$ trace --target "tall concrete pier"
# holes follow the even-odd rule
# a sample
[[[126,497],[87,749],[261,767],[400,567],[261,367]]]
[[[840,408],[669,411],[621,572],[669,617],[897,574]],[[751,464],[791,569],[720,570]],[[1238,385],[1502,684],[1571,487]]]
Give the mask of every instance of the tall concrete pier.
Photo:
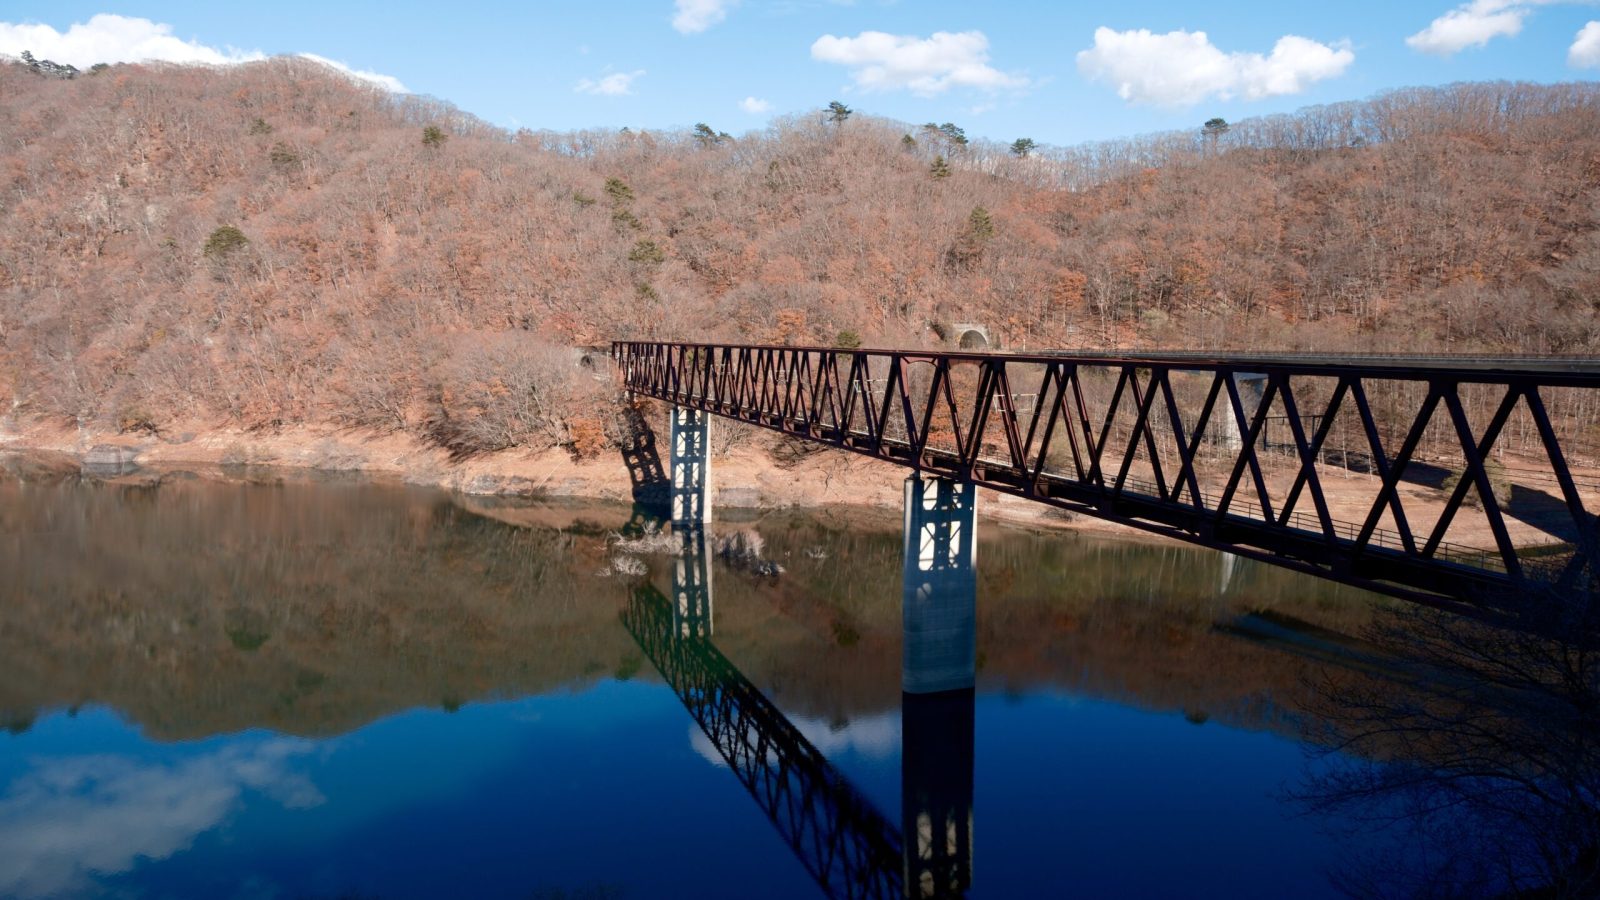
[[[703,524],[711,522],[709,439],[709,414],[703,411],[674,406],[671,415],[669,464],[671,511],[672,524]]]

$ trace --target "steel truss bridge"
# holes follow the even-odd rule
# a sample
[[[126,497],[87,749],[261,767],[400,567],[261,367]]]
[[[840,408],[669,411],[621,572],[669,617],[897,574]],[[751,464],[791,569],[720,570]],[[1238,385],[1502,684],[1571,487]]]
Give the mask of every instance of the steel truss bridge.
[[[1542,598],[1593,596],[1597,591],[1597,530],[1563,446],[1574,442],[1570,401],[1552,413],[1551,395],[1600,403],[1600,360],[1209,355],[1188,353],[1034,354],[878,350],[659,342],[615,342],[612,350],[626,391],[1037,502],[1420,602],[1483,613],[1512,612]],[[1534,549],[1512,542],[1503,472],[1491,460],[1514,419],[1524,447],[1543,452],[1545,519],[1538,527],[1557,537]],[[1407,513],[1406,486],[1441,457],[1418,453],[1443,444],[1455,462],[1451,479],[1438,484],[1444,508],[1430,525]],[[1327,482],[1356,471],[1374,488],[1353,514],[1336,515]],[[1472,547],[1446,540],[1454,521],[1480,515],[1490,536]],[[1294,472],[1269,489],[1273,463]]]

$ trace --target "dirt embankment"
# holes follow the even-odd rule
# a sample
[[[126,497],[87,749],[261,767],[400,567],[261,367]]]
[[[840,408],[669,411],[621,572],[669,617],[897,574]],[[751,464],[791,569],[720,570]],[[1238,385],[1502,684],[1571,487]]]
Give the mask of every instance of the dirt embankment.
[[[167,429],[159,436],[99,433],[43,424],[8,430],[0,420],[0,451],[59,454],[60,465],[78,465],[97,477],[138,481],[166,469],[223,477],[252,465],[356,473],[372,478],[447,489],[475,497],[574,498],[621,502],[665,499],[665,441],[641,454],[639,446],[578,461],[563,448],[538,451],[516,449],[459,458],[407,435],[320,426],[301,426],[255,431],[223,426]],[[745,434],[720,448],[713,432],[712,509],[778,509],[848,505],[900,510],[906,469],[869,458]],[[1511,466],[1506,471],[1502,505],[1510,540],[1519,548],[1571,543],[1570,518],[1550,475]],[[978,510],[987,519],[1035,527],[1074,529],[1162,539],[1118,524],[1047,507],[1028,500],[986,492]],[[1380,493],[1379,476],[1328,462],[1319,466],[1320,482],[1334,523],[1359,528]],[[1446,470],[1420,463],[1397,491],[1413,532],[1425,537],[1446,508],[1450,483],[1434,476]],[[1469,503],[1454,515],[1444,537],[1455,546],[1483,549],[1496,547],[1491,525],[1477,504]],[[1288,496],[1300,470],[1293,458],[1267,455],[1262,460],[1266,489],[1275,507]],[[1586,507],[1600,507],[1600,470],[1574,470]],[[1213,497],[1222,494],[1228,475],[1218,472],[1197,472],[1202,491]],[[1310,490],[1301,490],[1295,508],[1304,518],[1301,527],[1317,528]],[[1247,478],[1235,497],[1242,511],[1258,498]],[[1394,535],[1397,523],[1387,506],[1376,524],[1384,535]],[[1148,463],[1137,461],[1131,474],[1149,480]]]
[[[403,435],[314,426],[251,431],[230,427],[171,429],[159,437],[83,431],[62,427],[35,426],[15,431],[0,430],[0,452],[58,454],[58,465],[79,465],[92,474],[109,479],[141,480],[163,470],[186,470],[218,478],[249,467],[282,467],[362,474],[367,477],[446,489],[478,497],[575,498],[629,503],[640,498],[661,475],[638,471],[632,461],[614,450],[594,459],[576,460],[566,450],[510,450],[455,459],[448,452]],[[898,466],[845,453],[814,452],[783,460],[748,442],[712,458],[712,508],[761,509],[847,505],[900,509],[906,471]],[[1069,527],[1136,535],[1143,533],[1119,525],[1065,514],[1018,498],[987,494],[978,511],[989,519],[1043,527]]]

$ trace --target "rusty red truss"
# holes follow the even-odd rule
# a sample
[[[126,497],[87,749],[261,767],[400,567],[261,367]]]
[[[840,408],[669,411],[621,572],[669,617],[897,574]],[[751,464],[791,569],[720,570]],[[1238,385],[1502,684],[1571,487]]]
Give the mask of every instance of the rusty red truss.
[[[1583,498],[1600,484],[1574,473],[1568,448],[1592,458],[1600,427],[1600,362],[1527,358],[1227,356],[1199,354],[1020,354],[875,350],[618,341],[612,351],[628,392],[696,409],[1019,497],[1414,600],[1495,609],[1542,596],[1592,594],[1596,583],[1596,523]]]

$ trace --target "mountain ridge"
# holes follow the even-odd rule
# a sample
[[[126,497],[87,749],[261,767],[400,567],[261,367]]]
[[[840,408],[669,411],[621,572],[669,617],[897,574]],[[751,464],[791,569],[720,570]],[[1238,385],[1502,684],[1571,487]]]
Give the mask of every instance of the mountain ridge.
[[[1492,83],[1409,90],[1206,130],[1013,155],[944,126],[800,115],[736,139],[715,132],[504,132],[436,100],[384,93],[305,60],[283,58],[225,68],[119,65],[71,78],[43,78],[22,64],[0,64],[0,407],[12,419],[153,432],[196,420],[248,427],[314,423],[388,430],[473,451],[564,446],[587,453],[618,436],[611,389],[579,369],[567,347],[629,337],[717,338],[786,343],[936,345],[949,322],[983,321],[1005,348],[1105,346],[1592,353],[1600,346],[1600,86]]]

